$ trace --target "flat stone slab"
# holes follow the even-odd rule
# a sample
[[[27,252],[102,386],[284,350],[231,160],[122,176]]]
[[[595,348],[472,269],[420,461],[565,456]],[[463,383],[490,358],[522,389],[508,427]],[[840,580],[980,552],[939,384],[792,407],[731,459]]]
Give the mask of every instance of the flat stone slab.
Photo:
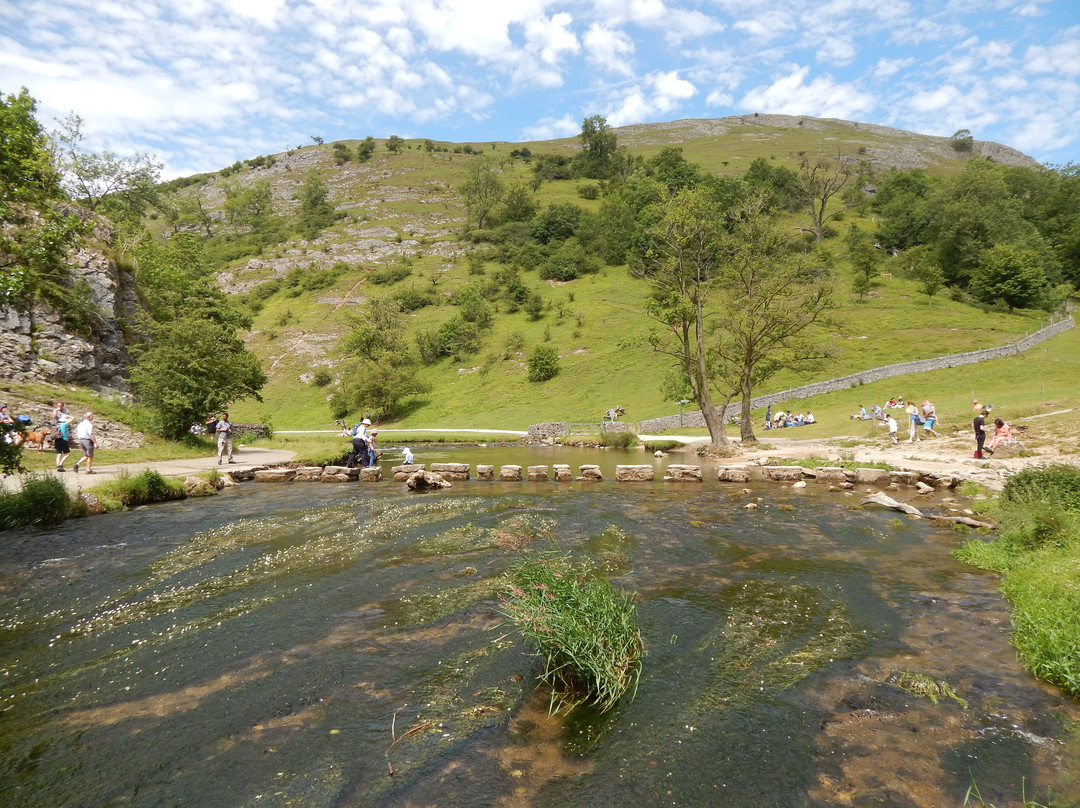
[[[805,475],[805,469],[800,466],[763,466],[761,469],[763,479],[776,482],[794,482],[802,479]]]
[[[594,481],[603,481],[603,476],[598,465],[586,464],[579,467],[579,480]]]
[[[889,482],[904,486],[915,486],[919,479],[919,474],[915,472],[895,471],[889,472]]]
[[[521,481],[523,478],[522,471],[522,467],[518,465],[504,465],[500,467],[499,478],[500,481]]]
[[[322,467],[314,466],[316,467],[303,467],[296,470],[295,480],[299,482],[316,482],[321,480],[324,471]]]
[[[489,464],[479,464],[475,467],[476,469],[477,479],[482,480],[494,480],[494,466]]]
[[[414,472],[425,470],[427,464],[406,464],[402,465],[391,467],[391,472],[395,481],[402,482],[406,481]]]
[[[555,473],[555,477],[556,481],[572,481],[572,474],[569,465],[563,464],[553,464],[552,467]]]
[[[359,475],[351,475],[344,473],[326,473],[325,470],[322,476],[321,475],[320,481],[326,483],[332,483],[339,482],[344,483],[356,480]]]
[[[819,467],[815,469],[815,478],[818,483],[829,484],[836,484],[845,482],[847,480],[845,468],[839,467]]]
[[[355,480],[359,475],[359,469],[355,467],[341,466],[334,466],[332,465],[324,467],[323,471],[323,475],[344,475]]]
[[[537,465],[535,466],[529,466],[527,470],[528,480],[534,482],[544,482],[549,480],[549,470],[547,465]]]
[[[667,467],[664,478],[665,481],[691,481],[702,482],[702,477],[701,466],[682,464],[672,464]]]
[[[373,466],[360,469],[360,480],[364,482],[377,482],[382,480],[382,469],[378,466]]]
[[[717,476],[719,481],[724,482],[733,482],[744,483],[750,481],[751,477],[750,470],[744,466],[726,466],[717,468]]]
[[[296,475],[296,470],[291,468],[287,469],[265,469],[254,472],[254,481],[262,483],[272,483],[289,482],[295,479]]]
[[[857,468],[854,470],[855,478],[855,482],[859,484],[877,485],[889,482],[890,471],[884,469],[870,468]]]
[[[432,463],[430,468],[431,472],[438,474],[446,480],[466,480],[470,479],[470,465],[462,463]]]
[[[615,478],[617,482],[632,481],[653,481],[655,474],[655,468],[651,465],[616,465],[616,471]]]

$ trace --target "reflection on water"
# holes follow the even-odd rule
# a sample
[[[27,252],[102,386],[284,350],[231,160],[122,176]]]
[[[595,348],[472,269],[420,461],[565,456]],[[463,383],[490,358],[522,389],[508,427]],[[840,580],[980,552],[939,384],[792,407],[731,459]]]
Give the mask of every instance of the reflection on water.
[[[508,483],[470,481],[436,494],[410,495],[401,484],[244,486],[204,502],[168,504],[68,523],[56,529],[5,534],[0,553],[0,804],[7,806],[227,806],[960,805],[973,778],[988,802],[1015,804],[1024,778],[1027,797],[1068,806],[1080,800],[1071,735],[1076,706],[1022,672],[1008,643],[1008,617],[994,577],[962,566],[948,556],[957,534],[887,513],[851,510],[851,496],[754,484],[763,507],[746,512],[743,488],[718,484]],[[648,654],[636,699],[602,716],[586,711],[551,719],[535,679],[540,667],[495,611],[502,574],[516,553],[551,541],[594,558],[617,586],[635,591]],[[521,459],[503,450],[445,451],[447,458],[482,463],[594,462],[595,455]],[[959,696],[934,701],[896,683],[939,683]]]

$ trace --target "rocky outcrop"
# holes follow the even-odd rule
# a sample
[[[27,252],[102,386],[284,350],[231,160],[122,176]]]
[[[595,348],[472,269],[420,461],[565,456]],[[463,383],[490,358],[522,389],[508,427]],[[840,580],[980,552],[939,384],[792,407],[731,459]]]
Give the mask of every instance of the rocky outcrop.
[[[10,383],[28,383],[45,381],[77,384],[101,390],[124,391],[128,390],[127,373],[132,360],[127,330],[133,326],[141,309],[132,274],[123,269],[99,246],[85,246],[69,252],[68,265],[74,283],[84,289],[92,311],[89,321],[89,333],[74,333],[65,326],[62,315],[66,314],[41,301],[35,301],[28,309],[0,308],[0,355],[5,359],[0,365],[0,379]],[[97,237],[107,239],[110,235],[101,221],[95,220]]]

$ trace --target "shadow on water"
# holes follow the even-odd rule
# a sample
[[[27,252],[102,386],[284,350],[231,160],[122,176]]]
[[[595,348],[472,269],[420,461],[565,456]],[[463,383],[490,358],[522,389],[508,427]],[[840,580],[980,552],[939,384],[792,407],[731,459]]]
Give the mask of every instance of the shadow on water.
[[[1023,777],[1029,799],[1076,805],[1075,705],[1022,672],[1008,643],[1008,617],[994,577],[963,567],[949,556],[956,534],[887,514],[850,510],[851,499],[823,491],[717,485],[467,482],[443,492],[410,496],[400,484],[244,486],[204,502],[169,504],[6,535],[0,550],[0,804],[7,806],[229,806],[960,805],[972,780],[998,805],[1017,801]],[[586,710],[550,718],[536,660],[497,614],[504,571],[517,554],[552,542],[592,558],[617,587],[635,592],[648,653],[636,698],[603,715]],[[495,452],[467,460],[500,463]],[[761,496],[759,511],[741,508]]]

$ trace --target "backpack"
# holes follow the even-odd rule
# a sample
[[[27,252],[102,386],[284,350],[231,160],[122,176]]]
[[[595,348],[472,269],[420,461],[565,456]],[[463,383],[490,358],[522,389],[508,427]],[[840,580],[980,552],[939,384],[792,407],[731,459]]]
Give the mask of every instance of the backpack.
[[[21,414],[21,415],[16,416],[14,420],[17,426],[24,428],[28,427],[32,424],[32,420],[29,416]]]

